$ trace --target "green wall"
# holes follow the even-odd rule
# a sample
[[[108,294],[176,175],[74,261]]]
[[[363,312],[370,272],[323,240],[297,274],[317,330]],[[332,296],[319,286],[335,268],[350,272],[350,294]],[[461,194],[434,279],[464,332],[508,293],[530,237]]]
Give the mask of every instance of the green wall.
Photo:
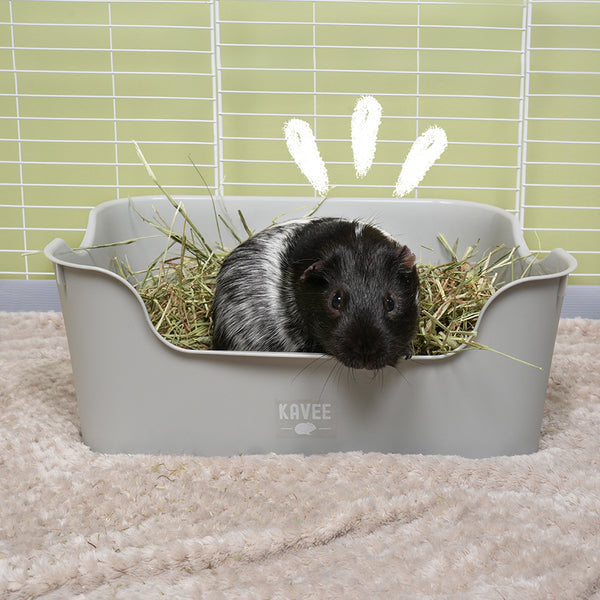
[[[308,120],[315,131],[335,196],[390,197],[404,158],[416,136],[434,123],[446,129],[449,147],[412,196],[462,199],[492,204],[514,212],[520,219],[531,249],[545,251],[558,246],[569,250],[580,263],[571,283],[600,285],[600,2],[568,2],[290,1],[222,0],[218,2],[176,2],[24,1],[0,2],[0,278],[47,278],[52,268],[42,255],[23,253],[42,249],[55,236],[79,245],[91,207],[109,199],[156,192],[137,157],[131,140],[137,140],[163,185],[174,193],[204,193],[204,184],[191,164],[190,157],[213,188],[220,177],[225,195],[312,195],[312,190],[289,156],[283,139],[282,126],[291,116]],[[372,93],[384,107],[375,164],[364,180],[355,179],[350,142],[350,115],[359,96]]]

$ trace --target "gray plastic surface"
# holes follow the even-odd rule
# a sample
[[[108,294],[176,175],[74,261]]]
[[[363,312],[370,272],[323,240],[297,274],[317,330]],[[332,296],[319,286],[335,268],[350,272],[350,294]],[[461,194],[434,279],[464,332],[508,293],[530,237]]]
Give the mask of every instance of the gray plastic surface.
[[[542,367],[541,371],[491,351],[468,349],[464,352],[438,357],[417,357],[376,373],[349,370],[329,357],[311,354],[251,353],[184,350],[171,345],[157,334],[134,287],[114,272],[114,257],[128,260],[133,269],[144,269],[165,249],[165,241],[136,212],[152,217],[155,209],[170,223],[174,210],[164,197],[133,198],[111,201],[92,210],[82,247],[144,237],[128,245],[80,250],[70,248],[59,238],[47,245],[46,256],[54,263],[73,367],[83,439],[95,451],[110,452],[222,455],[265,453],[316,453],[353,450],[406,453],[451,454],[474,457],[530,453],[537,450],[553,347],[568,276],[576,267],[576,260],[559,248],[532,265],[523,279],[520,272],[504,273],[507,283],[487,302],[478,321],[478,343]],[[516,220],[509,213],[486,205],[446,200],[328,199],[317,214],[372,219],[428,262],[445,262],[447,258],[435,236],[441,232],[460,252],[479,241],[480,253],[499,245],[518,246],[520,256],[530,255]],[[240,208],[252,229],[257,231],[285,212],[285,219],[304,215],[312,205],[311,199],[228,197],[225,203],[235,222]],[[210,243],[219,239],[211,201],[206,196],[177,197]],[[221,227],[225,245],[234,246],[234,239]]]

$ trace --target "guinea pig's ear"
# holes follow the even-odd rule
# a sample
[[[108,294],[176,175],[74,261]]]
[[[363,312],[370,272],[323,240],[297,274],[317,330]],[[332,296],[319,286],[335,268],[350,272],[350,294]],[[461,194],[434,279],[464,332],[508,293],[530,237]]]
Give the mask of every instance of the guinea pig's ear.
[[[323,265],[323,261],[317,261],[310,265],[303,273],[300,278],[301,281],[305,281],[312,278],[321,276],[324,264]]]
[[[416,262],[416,257],[414,253],[405,245],[398,248],[397,253],[397,257],[402,266],[406,267],[409,270],[413,268]]]

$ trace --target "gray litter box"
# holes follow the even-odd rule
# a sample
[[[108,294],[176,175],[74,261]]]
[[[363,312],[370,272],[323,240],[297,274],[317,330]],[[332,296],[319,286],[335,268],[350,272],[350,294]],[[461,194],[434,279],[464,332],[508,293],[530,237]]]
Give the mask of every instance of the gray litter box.
[[[477,325],[479,343],[541,367],[542,371],[490,351],[472,349],[438,357],[415,357],[379,372],[352,371],[325,356],[309,354],[194,351],[174,347],[157,334],[134,287],[115,273],[114,258],[127,259],[133,269],[144,270],[164,249],[165,243],[137,212],[152,218],[155,210],[170,223],[174,211],[166,198],[158,196],[133,198],[111,201],[92,209],[82,246],[93,246],[147,236],[131,244],[85,250],[71,249],[62,239],[55,239],[44,250],[54,265],[71,355],[84,442],[97,452],[222,454],[315,453],[357,450],[401,453],[452,454],[473,457],[530,453],[537,450],[556,331],[569,273],[577,266],[575,260],[560,248],[533,264],[523,279],[520,272],[504,274],[508,281],[487,303]],[[515,219],[507,212],[484,205],[457,201],[364,199],[327,199],[318,214],[373,220],[408,246],[425,262],[446,262],[447,257],[436,237],[440,232],[452,243],[458,239],[458,254],[478,241],[481,254],[500,244],[519,247],[519,255],[530,255]],[[296,198],[228,197],[225,202],[231,216],[241,209],[252,229],[260,230],[280,214],[292,218],[303,215],[313,202]],[[188,213],[209,242],[218,240],[212,203],[206,196],[181,196]]]

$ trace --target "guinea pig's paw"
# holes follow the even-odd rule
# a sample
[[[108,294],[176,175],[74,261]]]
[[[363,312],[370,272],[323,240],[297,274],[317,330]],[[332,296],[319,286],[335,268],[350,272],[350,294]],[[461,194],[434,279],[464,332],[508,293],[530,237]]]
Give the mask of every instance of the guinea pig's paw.
[[[413,354],[413,352],[411,348],[407,348],[401,353],[400,357],[402,357],[406,360],[408,360],[412,358]]]

